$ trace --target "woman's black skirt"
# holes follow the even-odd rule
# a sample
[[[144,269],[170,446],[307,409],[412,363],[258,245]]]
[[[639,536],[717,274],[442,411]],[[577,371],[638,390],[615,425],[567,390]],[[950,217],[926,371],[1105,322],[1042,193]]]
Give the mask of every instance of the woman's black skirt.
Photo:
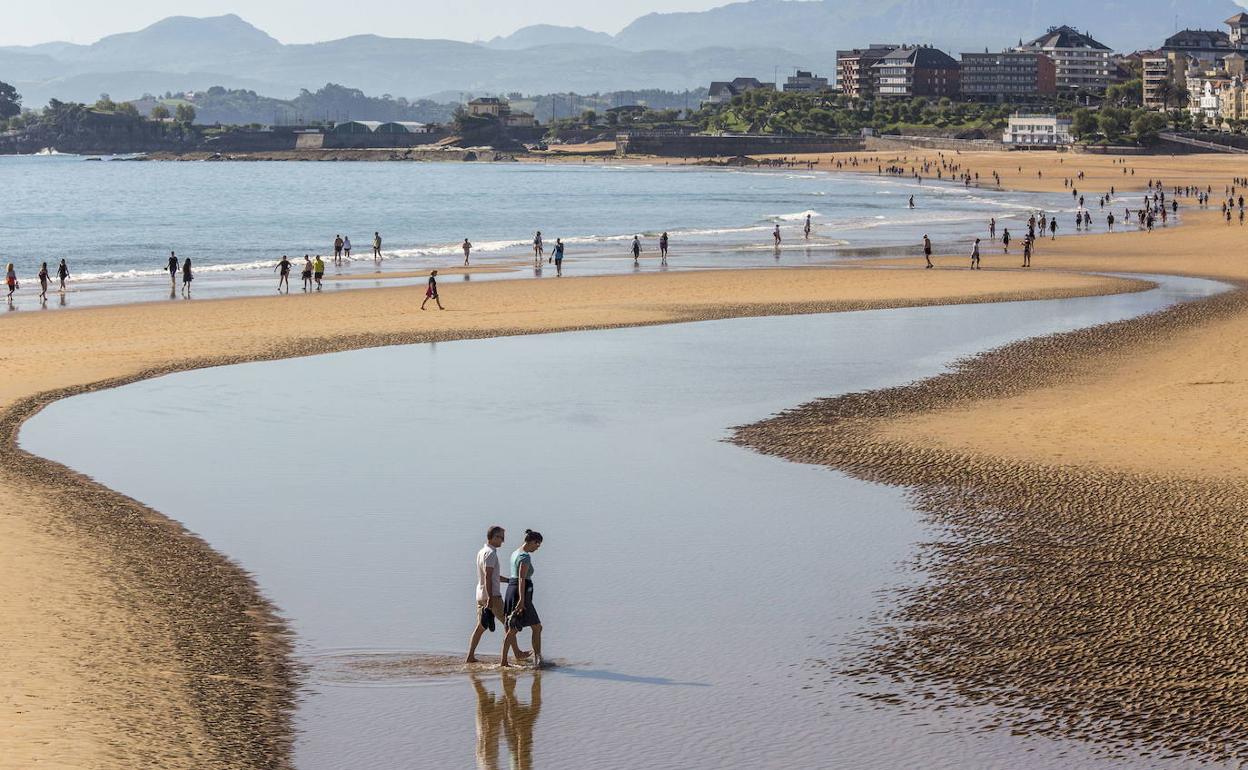
[[[524,609],[516,613],[516,608],[519,601],[519,591],[518,578],[509,578],[504,604],[504,614],[508,628],[517,631],[529,626],[538,625],[541,621],[533,602],[533,583],[531,579],[525,581]]]

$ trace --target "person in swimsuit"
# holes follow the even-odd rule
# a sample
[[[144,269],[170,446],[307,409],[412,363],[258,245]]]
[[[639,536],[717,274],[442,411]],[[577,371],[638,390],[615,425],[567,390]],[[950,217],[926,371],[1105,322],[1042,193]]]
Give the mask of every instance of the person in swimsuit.
[[[1024,237],[1023,252],[1023,263],[1020,267],[1029,268],[1031,259],[1033,239],[1030,234]]]
[[[342,259],[342,252],[344,243],[341,235],[336,235],[333,245],[334,249],[334,262],[337,267],[341,267]]]
[[[279,272],[279,282],[278,291],[281,292],[283,284],[286,286],[287,294],[289,291],[289,283],[288,278],[291,267],[291,263],[286,255],[283,255],[281,259],[275,268],[275,271]]]
[[[170,275],[171,281],[171,288],[176,288],[176,280],[179,264],[175,252],[171,251],[171,254],[167,262],[167,269]]]
[[[191,287],[193,279],[192,261],[189,257],[183,260],[182,268],[183,282],[183,295],[189,298],[191,295]]]
[[[807,214],[805,219],[804,230],[804,235],[805,239],[809,240],[812,227],[811,220],[811,215]]]
[[[381,248],[382,240],[379,234],[376,230],[373,241],[373,255],[375,264],[379,264],[382,260]]]
[[[774,228],[773,233],[773,239],[774,245],[777,249],[780,247],[782,239],[778,223]]]
[[[467,266],[469,265],[470,253],[472,245],[466,237],[461,245],[461,247],[464,253],[464,265]]]
[[[510,648],[516,644],[516,638],[520,630],[527,627],[531,629],[532,639],[532,656],[535,667],[540,668],[542,664],[541,636],[542,628],[540,617],[533,602],[533,569],[532,556],[542,545],[543,539],[541,533],[526,529],[523,545],[515,550],[511,557],[512,576],[509,580],[504,605],[506,635],[503,643],[500,666],[509,668],[508,653]]]
[[[926,263],[925,268],[933,268],[934,266],[931,260],[932,247],[931,242],[927,234],[924,234],[923,239],[923,251]]]
[[[305,292],[312,288],[313,278],[313,269],[310,257],[310,255],[305,254],[305,264],[304,264],[301,276],[302,280],[302,288]]]
[[[343,248],[344,258],[349,261],[350,259],[350,254],[352,246],[348,235],[347,237],[344,237],[343,244]]]
[[[46,302],[46,296],[50,278],[46,261],[42,263],[42,264],[38,274],[38,278],[41,289],[39,296],[40,301]]]
[[[322,287],[322,281],[325,266],[322,258],[320,254],[313,260],[314,278],[318,292]]]
[[[553,254],[553,260],[556,267],[557,276],[562,276],[562,263],[564,256],[564,245],[559,237],[557,239]]]
[[[1004,228],[1002,240],[1004,254],[1005,253],[1008,254],[1008,250],[1010,241],[1010,236],[1008,228]]]
[[[634,259],[634,265],[637,266],[641,249],[641,245],[639,235],[635,235],[631,248]]]
[[[1057,219],[1055,215],[1049,222],[1051,235],[1051,239],[1055,240],[1055,237],[1058,227]]]
[[[661,235],[659,241],[660,251],[662,264],[666,264],[667,260],[669,245],[669,238],[668,234],[665,230]]]
[[[971,262],[970,267],[973,270],[980,269],[980,239],[976,237],[970,257]]]
[[[425,298],[422,302],[421,309],[424,310],[427,302],[430,298],[434,299],[440,311],[444,309],[440,302],[436,280],[437,270],[432,270],[427,283],[427,288]]]
[[[989,231],[990,239],[995,239],[996,225],[995,217],[991,217],[989,224]]]
[[[12,262],[7,264],[6,275],[6,283],[8,290],[8,299],[12,299],[14,293],[18,287],[18,283],[14,265]]]
[[[908,204],[908,208],[913,209],[915,208],[914,196],[912,194],[909,198]]]
[[[66,292],[66,282],[70,274],[67,265],[66,260],[62,258],[60,261],[58,268],[58,275],[60,286],[60,292]]]
[[[535,265],[540,265],[544,254],[543,241],[541,231],[536,231],[533,242]]]

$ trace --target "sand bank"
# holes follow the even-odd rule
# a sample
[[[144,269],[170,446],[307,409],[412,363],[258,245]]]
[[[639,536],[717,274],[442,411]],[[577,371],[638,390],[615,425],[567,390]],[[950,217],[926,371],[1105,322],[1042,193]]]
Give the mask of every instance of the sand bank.
[[[0,549],[0,574],[9,588],[0,600],[8,621],[0,631],[0,669],[9,708],[0,723],[4,767],[283,767],[289,761],[291,672],[281,624],[245,573],[163,516],[59,466],[24,453],[14,445],[19,424],[43,404],[66,395],[195,367],[296,356],[377,345],[745,316],[1107,293],[1144,288],[1142,283],[1056,272],[784,269],[478,283],[442,282],[446,312],[418,310],[424,287],[396,287],[354,292],[87,308],[51,313],[18,311],[2,318],[6,343],[0,355],[6,375],[0,382]]]
[[[914,704],[972,704],[993,706],[999,722],[1016,730],[1087,739],[1130,756],[1242,760],[1248,757],[1248,731],[1241,721],[1248,694],[1248,629],[1236,608],[1244,600],[1248,454],[1241,445],[1247,410],[1248,261],[1243,256],[1244,228],[1226,225],[1216,212],[1198,213],[1184,208],[1185,227],[1121,235],[1097,235],[1042,241],[1032,268],[1146,271],[1215,277],[1235,283],[1239,289],[1141,319],[1023,342],[975,358],[947,375],[904,387],[817,401],[738,431],[736,441],[792,460],[826,464],[864,478],[910,487],[917,506],[934,525],[933,540],[920,548],[925,583],[901,591],[898,611],[874,630],[865,652],[842,669],[874,692]],[[1210,184],[1216,197],[1233,176],[1248,176],[1248,161],[1221,156],[1127,159],[1168,184]],[[1081,187],[1091,200],[1116,178],[1111,158],[1022,156],[1053,167],[1087,168]],[[1015,269],[1019,256],[985,251],[984,265]],[[971,162],[1007,174],[1017,155]],[[944,270],[965,265],[964,255],[936,259]]]

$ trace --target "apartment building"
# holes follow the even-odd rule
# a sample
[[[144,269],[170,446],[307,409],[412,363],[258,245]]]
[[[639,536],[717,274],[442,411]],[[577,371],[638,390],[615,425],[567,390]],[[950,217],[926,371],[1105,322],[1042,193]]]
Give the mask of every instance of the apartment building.
[[[875,75],[872,67],[885,56],[901,46],[894,44],[871,44],[868,48],[843,50],[837,51],[837,83],[841,92],[847,96],[865,99],[873,99],[875,95]]]
[[[1114,69],[1111,49],[1093,38],[1065,25],[1050,28],[1045,34],[1020,46],[1015,50],[1042,53],[1054,60],[1056,72],[1056,86],[1058,91],[1076,91],[1103,92],[1110,84]]]
[[[1056,64],[1047,55],[1035,52],[1008,51],[997,53],[965,53],[961,54],[960,89],[963,97],[971,100],[1000,103],[1028,101],[1037,97],[1053,96],[1056,92]]]
[[[955,97],[959,95],[960,70],[959,63],[949,55],[932,47],[920,46],[911,48],[900,48],[890,52],[872,66],[875,77],[875,91],[878,98]]]

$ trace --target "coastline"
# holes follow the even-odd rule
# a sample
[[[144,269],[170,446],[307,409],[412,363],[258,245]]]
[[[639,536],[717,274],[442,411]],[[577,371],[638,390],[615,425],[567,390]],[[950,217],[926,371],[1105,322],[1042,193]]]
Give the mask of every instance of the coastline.
[[[483,283],[443,292],[451,312],[417,311],[419,288],[399,287],[302,298],[281,297],[203,301],[192,306],[146,305],[109,306],[10,319],[13,341],[4,358],[14,375],[1,384],[0,509],[9,514],[2,542],[14,551],[2,570],[16,587],[29,572],[54,574],[68,594],[16,591],[6,602],[14,623],[3,640],[8,648],[26,650],[3,675],[29,695],[7,727],[16,767],[48,759],[46,746],[72,721],[78,733],[95,739],[70,748],[72,766],[132,766],[145,757],[164,767],[288,767],[291,713],[298,673],[289,661],[284,625],[244,572],[173,521],[54,462],[31,456],[16,445],[21,423],[47,403],[67,396],[194,368],[293,357],[374,346],[762,315],[825,312],[973,301],[1004,301],[1149,289],[1145,282],[1054,273],[986,273],[970,288],[965,273],[880,270],[788,269],[566,279],[560,282]],[[333,336],[303,336],[302,324],[312,306]],[[42,659],[41,682],[27,680],[26,656]],[[83,635],[92,641],[87,649],[65,642]],[[69,580],[67,575],[85,564],[97,567]],[[555,303],[559,308],[542,313],[531,308]]]
[[[416,288],[398,287],[304,299],[339,308],[335,337],[312,337],[299,333],[309,311],[295,298],[207,300],[193,306],[116,306],[16,319],[15,339],[73,339],[75,346],[55,352],[64,360],[47,367],[47,344],[20,343],[4,359],[20,376],[1,386],[4,474],[0,478],[0,509],[12,514],[6,520],[25,523],[24,541],[2,538],[26,557],[54,555],[56,565],[85,561],[108,566],[91,574],[98,594],[123,596],[116,608],[156,624],[125,633],[150,632],[149,664],[171,650],[183,669],[147,671],[126,660],[116,680],[128,680],[120,695],[103,686],[100,697],[132,711],[122,719],[105,720],[116,735],[101,739],[88,765],[133,765],[142,746],[174,746],[185,756],[160,756],[162,766],[229,766],[282,767],[288,762],[290,697],[297,674],[287,664],[281,624],[242,570],[230,564],[165,517],[54,464],[28,455],[15,445],[21,421],[55,398],[192,368],[307,355],[372,346],[757,315],[826,312],[962,302],[1003,301],[1147,288],[1115,279],[1083,278],[1039,269],[1034,272],[987,270],[973,277],[1038,283],[1067,275],[1066,285],[1006,291],[998,284],[967,293],[967,271],[789,269],[565,279],[555,288],[482,284],[462,289],[483,302],[444,326],[418,328],[396,308],[420,297]],[[242,654],[234,660],[194,656],[205,639],[184,614],[198,612],[207,603],[217,615],[219,638]],[[1104,244],[1105,235],[1058,240],[1074,270],[1132,270],[1135,263],[1109,256],[1086,260],[1087,244]],[[114,325],[119,318],[138,318],[137,326],[157,327],[180,313],[188,336],[172,331],[172,345],[135,354],[151,338],[129,337]],[[140,701],[144,694],[163,688],[171,691],[165,735],[133,730],[135,718],[147,731],[158,729],[140,716],[153,707]],[[30,750],[37,736],[56,736],[68,712],[46,710],[43,732],[12,729],[14,748]],[[611,302],[589,303],[569,292],[558,311],[535,312],[581,282],[592,282]],[[155,564],[126,531],[169,542]],[[75,336],[74,323],[96,324],[96,337]],[[229,354],[203,356],[206,338]],[[231,313],[251,304],[240,332]],[[1058,247],[1046,245],[1036,262],[1040,268]],[[73,552],[61,553],[66,535],[74,541]],[[21,669],[4,673],[24,686]],[[244,724],[253,735],[229,735]],[[499,308],[499,299],[509,294],[511,305]],[[208,593],[187,596],[190,586]],[[76,346],[93,352],[87,360]],[[196,575],[213,578],[201,586]],[[96,684],[108,678],[92,672]],[[253,723],[263,713],[263,729]]]
[[[1248,734],[1240,719],[1248,694],[1239,684],[1247,676],[1248,626],[1225,610],[1245,596],[1243,548],[1248,536],[1241,514],[1248,505],[1248,481],[1056,464],[954,449],[887,429],[908,417],[971,408],[1069,382],[1114,356],[1248,312],[1248,290],[1242,282],[1227,292],[1139,318],[1011,344],[966,360],[953,371],[914,384],[814,401],[734,431],[731,442],[791,461],[824,465],[864,480],[904,487],[934,533],[920,547],[916,567],[927,579],[897,590],[900,607],[867,633],[868,642],[837,671],[870,689],[866,696],[898,704],[994,707],[992,722],[1007,722],[1020,733],[1082,739],[1104,747],[1212,761],[1243,760]]]

